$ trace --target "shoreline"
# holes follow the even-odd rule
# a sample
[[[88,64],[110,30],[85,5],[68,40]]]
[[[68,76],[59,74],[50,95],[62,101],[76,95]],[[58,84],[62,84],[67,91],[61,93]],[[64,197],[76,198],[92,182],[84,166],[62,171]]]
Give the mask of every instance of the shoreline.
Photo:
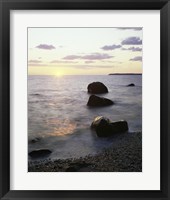
[[[95,155],[88,155],[84,157],[77,158],[61,159],[53,160],[55,161],[49,160],[44,161],[46,162],[37,161],[28,163],[28,172],[142,172],[142,132],[135,132],[131,133],[125,133],[116,135],[113,139],[117,141],[115,142],[109,147],[105,149],[101,152]]]

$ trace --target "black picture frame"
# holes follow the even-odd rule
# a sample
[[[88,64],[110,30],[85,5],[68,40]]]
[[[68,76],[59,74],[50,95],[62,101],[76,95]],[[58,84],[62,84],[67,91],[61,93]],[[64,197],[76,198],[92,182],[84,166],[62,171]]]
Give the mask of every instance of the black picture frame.
[[[170,142],[170,138],[169,133],[170,129],[168,124],[170,111],[169,103],[170,97],[170,76],[169,63],[170,41],[169,37],[170,33],[170,2],[167,0],[0,0],[0,63],[0,129],[0,198],[5,200],[6,199],[67,199],[103,199],[111,198],[109,199],[133,199],[131,198],[140,199],[150,199],[169,200],[170,198]],[[109,191],[105,190],[101,191],[57,191],[22,191],[10,190],[10,10],[61,10],[59,9],[70,10],[126,10],[160,10],[161,22],[161,70],[161,106],[161,128],[160,132],[161,152],[161,173],[160,190],[153,191],[149,190],[145,191],[141,190],[137,191]]]

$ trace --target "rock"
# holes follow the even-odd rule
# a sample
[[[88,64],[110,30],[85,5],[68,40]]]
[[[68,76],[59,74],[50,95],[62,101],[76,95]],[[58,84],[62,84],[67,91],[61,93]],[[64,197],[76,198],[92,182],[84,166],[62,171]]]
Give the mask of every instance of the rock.
[[[97,95],[91,95],[89,98],[87,105],[90,106],[96,107],[105,106],[113,105],[115,103],[111,100],[106,98],[95,96]]]
[[[127,121],[123,120],[119,120],[121,121],[112,122],[110,123],[112,127],[113,132],[116,133],[124,132],[128,131],[128,125]]]
[[[128,83],[127,87],[132,87],[136,85],[133,83],[129,84]]]
[[[35,143],[39,142],[41,138],[37,137],[35,138],[34,138],[30,140],[29,139],[29,143]]]
[[[94,83],[90,83],[87,88],[88,89],[88,93],[95,94],[97,94],[108,93],[108,89],[107,88],[103,83],[99,82],[92,82]]]
[[[109,119],[101,116],[99,116],[95,118],[91,125],[91,128],[95,130],[97,134],[98,137],[107,137],[112,135],[113,134],[112,129],[112,125],[111,127],[110,121]]]
[[[101,122],[101,121],[104,122],[105,120],[106,123],[110,123],[111,121],[109,119],[102,116],[99,116],[95,117],[95,118],[92,123],[91,126],[91,128],[95,130],[97,127]]]
[[[45,157],[52,153],[53,152],[47,149],[39,149],[37,150],[31,151],[29,154],[30,157],[34,158]]]
[[[107,118],[101,117],[103,116],[99,116],[95,118],[91,125],[91,128],[95,130],[98,137],[106,137],[111,136],[117,133],[120,133],[128,131],[128,124],[127,122],[123,120],[114,122],[109,122],[111,121]]]

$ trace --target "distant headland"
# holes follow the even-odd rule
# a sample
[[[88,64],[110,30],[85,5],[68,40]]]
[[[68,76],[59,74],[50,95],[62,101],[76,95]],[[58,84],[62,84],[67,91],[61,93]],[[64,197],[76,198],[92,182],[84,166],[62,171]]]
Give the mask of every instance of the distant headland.
[[[110,75],[142,75],[142,73],[109,73],[111,74],[107,74]]]

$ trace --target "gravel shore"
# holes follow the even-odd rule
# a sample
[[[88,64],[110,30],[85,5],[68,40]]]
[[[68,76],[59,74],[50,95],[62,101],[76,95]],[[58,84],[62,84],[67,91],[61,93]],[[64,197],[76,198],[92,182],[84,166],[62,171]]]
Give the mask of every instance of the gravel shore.
[[[53,161],[49,160],[44,162],[28,162],[28,171],[31,172],[142,172],[142,132],[136,132],[134,133],[126,133],[119,135],[114,136],[114,141],[111,147],[105,149],[100,153],[96,155],[89,155],[85,157],[76,158],[61,160],[61,159]]]

